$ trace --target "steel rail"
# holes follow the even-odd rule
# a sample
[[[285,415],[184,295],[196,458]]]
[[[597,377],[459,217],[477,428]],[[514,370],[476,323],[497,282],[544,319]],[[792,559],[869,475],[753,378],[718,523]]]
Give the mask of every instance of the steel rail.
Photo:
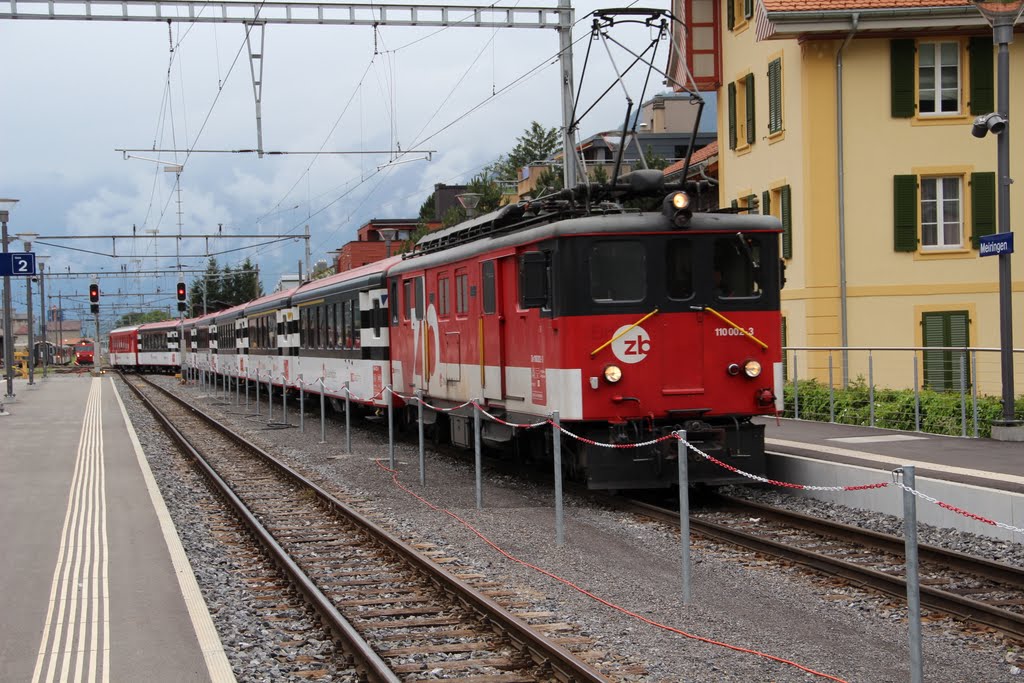
[[[268,462],[296,483],[313,491],[331,510],[364,528],[389,549],[457,597],[464,604],[471,607],[498,628],[507,634],[517,647],[526,650],[538,665],[550,667],[554,676],[562,682],[608,683],[604,676],[580,659],[535,631],[526,623],[512,615],[495,602],[453,575],[440,569],[430,560],[408,546],[378,525],[347,506],[328,492],[227,426],[206,414],[166,389],[143,378],[151,386],[172,399],[245,449]]]
[[[133,382],[129,381],[121,374],[122,379],[150,411],[173,441],[194,460],[219,494],[224,498],[258,541],[267,551],[275,563],[286,573],[290,580],[312,606],[325,620],[326,625],[343,640],[348,650],[368,678],[375,683],[400,683],[401,680],[349,623],[280,545],[220,476],[171,421]],[[136,376],[150,386],[176,398],[144,377]]]
[[[906,598],[906,581],[900,578],[852,563],[757,536],[691,516],[690,522],[691,530],[703,536],[799,564],[902,599]],[[990,627],[1019,638],[1024,638],[1024,616],[929,586],[920,586],[920,597],[922,606]],[[678,513],[637,501],[630,501],[629,505],[636,508],[638,513],[678,527]],[[827,521],[816,520],[819,524],[831,528],[831,536],[841,536],[843,532]],[[785,510],[771,509],[772,513],[781,517],[792,514]],[[998,563],[982,561],[985,566]],[[861,533],[865,530],[850,527]],[[942,549],[928,547],[929,551]]]

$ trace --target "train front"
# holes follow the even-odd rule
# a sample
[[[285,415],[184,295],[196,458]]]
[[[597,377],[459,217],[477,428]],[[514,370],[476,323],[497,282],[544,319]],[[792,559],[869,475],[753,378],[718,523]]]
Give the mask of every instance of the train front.
[[[781,363],[779,221],[773,217],[724,213],[685,215],[674,221],[662,214],[644,213],[585,219],[596,227],[564,242],[559,255],[561,324],[568,327],[562,339],[563,361],[581,357],[582,428],[594,441],[624,445],[654,440],[683,429],[692,445],[728,466],[759,474],[765,471],[763,426],[750,421],[753,416],[776,413],[776,369]],[[678,481],[678,440],[668,439],[641,448],[610,448],[579,443],[573,447],[590,489],[630,489],[669,486]],[[688,464],[690,483],[720,484],[737,479],[735,472],[690,450]]]

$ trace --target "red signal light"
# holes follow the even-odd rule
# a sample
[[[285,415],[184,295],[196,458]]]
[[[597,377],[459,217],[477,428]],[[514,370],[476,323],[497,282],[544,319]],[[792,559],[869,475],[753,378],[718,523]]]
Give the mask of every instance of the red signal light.
[[[98,284],[94,283],[89,285],[89,299],[91,304],[99,304],[99,291]]]
[[[186,299],[186,286],[184,282],[177,282],[177,300],[180,302],[184,302]]]

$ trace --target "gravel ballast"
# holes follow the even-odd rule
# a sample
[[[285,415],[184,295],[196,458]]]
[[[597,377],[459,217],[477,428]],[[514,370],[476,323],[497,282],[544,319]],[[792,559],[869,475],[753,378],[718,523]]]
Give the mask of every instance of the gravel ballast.
[[[411,540],[435,545],[467,565],[537,600],[537,609],[554,611],[579,634],[597,640],[610,658],[623,663],[620,680],[667,681],[778,681],[840,680],[870,682],[909,681],[906,611],[902,604],[750,553],[696,539],[692,547],[693,603],[682,605],[679,535],[667,527],[567,495],[565,501],[565,546],[556,546],[552,488],[484,470],[483,510],[477,510],[472,461],[427,453],[426,485],[420,486],[416,442],[396,444],[397,477],[401,484],[441,509],[434,509],[396,485],[387,470],[387,432],[378,425],[363,429],[353,419],[352,454],[344,453],[344,417],[327,420],[327,444],[320,444],[319,415],[307,413],[305,434],[299,431],[295,401],[289,403],[291,429],[268,429],[265,398],[261,418],[193,385],[183,387],[164,379],[197,406],[242,431],[326,488],[371,499],[378,519]],[[926,681],[1024,681],[1024,657],[995,634],[967,629],[950,619],[927,616],[923,628]],[[730,493],[897,534],[901,519],[738,486]],[[1013,563],[1024,561],[1022,547],[951,531],[922,528],[922,541]],[[205,593],[225,578],[209,575],[217,563],[200,541],[198,550],[185,545]],[[190,522],[180,508],[196,504],[186,496],[168,495],[169,479],[154,470],[180,532]],[[161,436],[140,428],[140,437],[151,462],[159,456]],[[827,678],[723,644],[766,653],[833,676]],[[250,652],[257,665],[238,673],[240,680],[279,680],[261,675],[260,659]],[[482,540],[477,532],[520,561],[514,561]],[[548,572],[590,593],[592,597],[537,570]],[[234,608],[219,604],[216,619]],[[453,514],[474,527],[477,533],[455,520]],[[273,419],[282,419],[278,401]],[[141,420],[139,408],[131,410],[134,419]],[[237,620],[246,619],[239,605]]]

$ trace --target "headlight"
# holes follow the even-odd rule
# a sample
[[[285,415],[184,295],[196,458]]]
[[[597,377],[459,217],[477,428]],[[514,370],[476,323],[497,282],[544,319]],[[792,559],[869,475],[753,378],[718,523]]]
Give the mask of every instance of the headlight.
[[[622,371],[617,365],[609,365],[604,368],[603,374],[606,381],[613,384],[618,382],[622,376]]]
[[[679,210],[687,208],[690,202],[689,196],[683,192],[676,192],[671,197],[671,202],[674,209]]]
[[[744,363],[744,371],[747,376],[751,378],[756,378],[761,374],[762,370],[761,364],[755,360],[749,360]]]

